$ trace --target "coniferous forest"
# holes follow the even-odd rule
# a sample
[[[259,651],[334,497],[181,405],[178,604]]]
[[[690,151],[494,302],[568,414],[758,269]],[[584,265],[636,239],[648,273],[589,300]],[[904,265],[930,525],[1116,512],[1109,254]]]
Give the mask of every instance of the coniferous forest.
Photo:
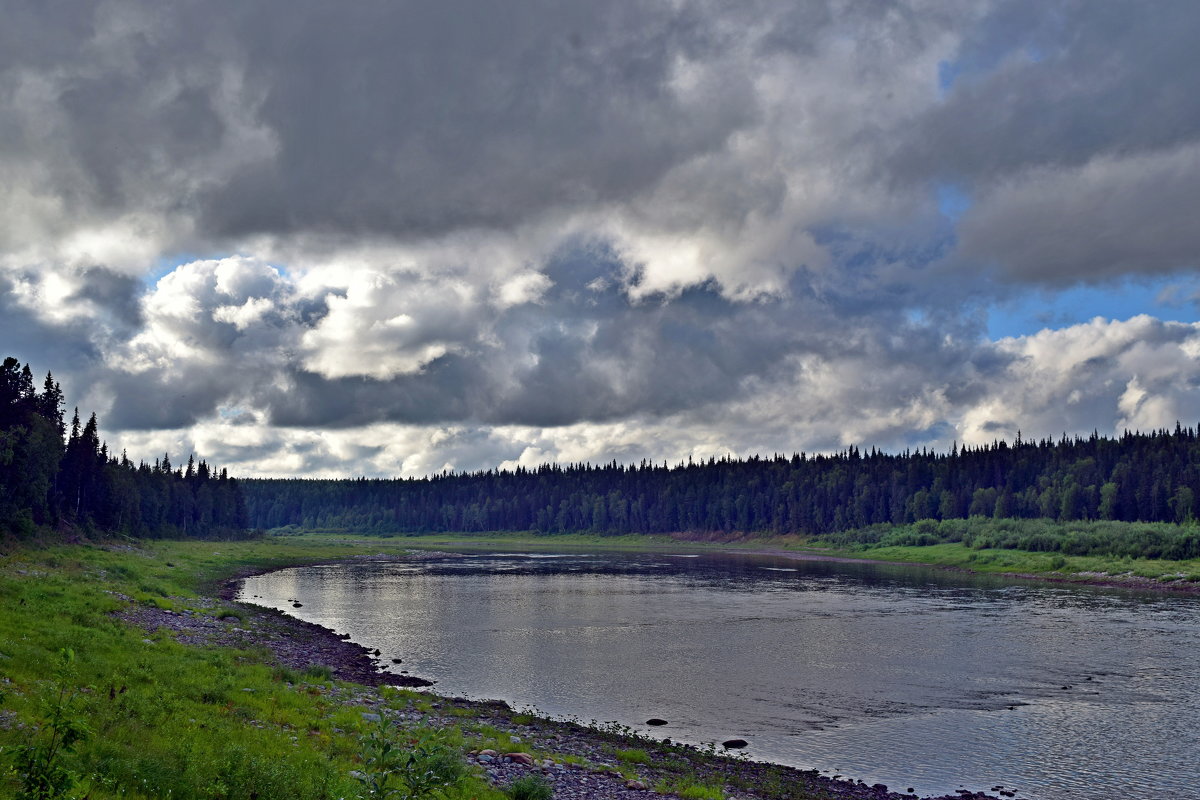
[[[1036,441],[997,442],[979,447],[954,447],[948,454],[924,450],[894,454],[850,448],[838,454],[713,459],[670,467],[664,464],[545,466],[395,480],[244,480],[251,525],[265,529],[291,525],[385,533],[520,530],[614,534],[626,533],[799,534],[838,540],[839,532],[922,521],[980,517],[1001,519],[1102,520],[1193,523],[1197,515],[1196,497],[1200,487],[1200,440],[1195,429],[1176,426],[1176,430]],[[1133,554],[1181,558],[1200,556],[1200,538],[1190,525],[1166,541],[1137,545]],[[1021,542],[1022,549],[1059,549],[1039,542]]]
[[[24,538],[34,536],[38,526],[65,527],[144,537],[180,537],[225,538],[244,535],[247,525],[246,504],[238,482],[221,469],[219,473],[190,456],[186,467],[174,468],[166,454],[152,464],[132,462],[125,453],[115,456],[99,438],[96,415],[92,414],[81,427],[77,409],[68,429],[64,419],[64,399],[60,386],[48,372],[38,391],[30,367],[9,356],[0,367],[0,532]]]

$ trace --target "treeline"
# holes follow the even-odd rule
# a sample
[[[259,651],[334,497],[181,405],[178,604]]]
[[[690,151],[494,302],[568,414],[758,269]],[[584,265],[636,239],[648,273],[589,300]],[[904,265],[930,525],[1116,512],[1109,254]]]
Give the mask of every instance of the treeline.
[[[390,533],[449,531],[534,530],[543,532],[648,533],[680,532],[825,535],[876,525],[973,517],[1148,521],[1189,523],[1195,520],[1200,479],[1200,442],[1195,429],[1176,426],[1176,430],[1125,434],[1118,438],[1098,436],[993,443],[939,453],[925,449],[894,454],[850,448],[838,454],[712,459],[669,467],[664,464],[557,465],[390,480],[243,480],[252,527],[272,528],[292,525]]]
[[[95,413],[81,426],[77,409],[68,430],[64,420],[64,399],[60,386],[49,372],[38,392],[29,366],[9,357],[0,366],[0,532],[29,538],[39,526],[65,526],[145,537],[183,537],[226,538],[244,535],[247,525],[246,501],[238,483],[223,470],[217,473],[205,462],[189,458],[186,468],[173,468],[167,455],[152,465],[142,462],[135,465],[124,453],[116,457],[99,438]]]

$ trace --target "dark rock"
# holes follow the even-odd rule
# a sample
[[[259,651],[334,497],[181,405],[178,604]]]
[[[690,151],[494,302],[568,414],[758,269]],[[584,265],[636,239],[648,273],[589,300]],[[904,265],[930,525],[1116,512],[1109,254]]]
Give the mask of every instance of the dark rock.
[[[746,747],[749,743],[745,740],[736,738],[722,742],[722,746],[729,749],[738,749]]]
[[[392,658],[391,660],[393,664],[398,664],[402,663],[402,659],[398,658]]]
[[[645,724],[652,726],[663,726],[668,724],[668,721],[658,718],[652,718],[647,720]]]
[[[405,687],[426,687],[434,685],[435,681],[433,681],[405,674],[401,675],[390,674],[380,683],[385,683],[389,685]]]
[[[293,607],[296,608],[301,608],[303,604],[297,601],[293,603]]]

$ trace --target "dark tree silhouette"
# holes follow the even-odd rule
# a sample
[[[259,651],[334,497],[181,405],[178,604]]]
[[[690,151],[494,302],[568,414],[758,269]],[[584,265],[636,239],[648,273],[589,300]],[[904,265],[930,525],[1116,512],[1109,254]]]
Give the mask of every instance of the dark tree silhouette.
[[[149,537],[188,536],[228,538],[245,534],[247,514],[239,483],[223,470],[216,476],[206,463],[189,456],[188,471],[172,471],[167,456],[153,466],[132,463],[125,453],[114,458],[99,437],[99,425],[94,413],[81,428],[78,409],[74,413],[68,435],[63,416],[64,399],[60,386],[48,372],[40,394],[35,391],[31,369],[10,356],[0,366],[0,531],[23,537],[33,536],[39,526],[64,526]]]

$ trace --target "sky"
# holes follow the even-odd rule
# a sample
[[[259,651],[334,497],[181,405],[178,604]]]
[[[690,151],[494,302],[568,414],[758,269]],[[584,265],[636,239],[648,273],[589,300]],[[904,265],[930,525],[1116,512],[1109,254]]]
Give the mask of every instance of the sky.
[[[0,350],[59,378],[71,404],[96,413],[109,447],[138,459],[192,453],[242,476],[406,476],[556,462],[632,462],[878,447],[888,451],[1084,433],[1110,434],[1200,422],[1200,48],[1200,5],[1191,0],[982,0],[564,3],[552,0],[174,2],[0,2]]]

